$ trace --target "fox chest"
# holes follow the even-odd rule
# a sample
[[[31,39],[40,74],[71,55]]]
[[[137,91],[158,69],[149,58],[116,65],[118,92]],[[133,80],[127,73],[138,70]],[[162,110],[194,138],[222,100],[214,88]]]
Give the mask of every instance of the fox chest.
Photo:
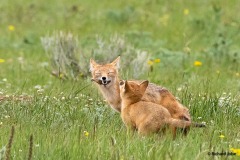
[[[121,101],[119,93],[114,89],[110,88],[108,88],[101,86],[100,89],[104,98],[106,99],[108,103],[111,107],[112,108],[115,110],[119,112],[121,112]]]
[[[121,112],[121,117],[124,123],[127,127],[136,128],[136,125],[131,116],[129,113],[128,109],[123,109]]]

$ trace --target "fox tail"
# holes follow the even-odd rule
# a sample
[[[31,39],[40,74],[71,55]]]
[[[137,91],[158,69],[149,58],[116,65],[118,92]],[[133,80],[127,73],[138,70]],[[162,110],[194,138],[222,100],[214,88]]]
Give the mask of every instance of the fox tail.
[[[203,123],[197,123],[189,121],[182,120],[171,118],[168,123],[173,126],[179,128],[195,127],[197,127],[202,128],[200,127],[205,127],[207,126]]]

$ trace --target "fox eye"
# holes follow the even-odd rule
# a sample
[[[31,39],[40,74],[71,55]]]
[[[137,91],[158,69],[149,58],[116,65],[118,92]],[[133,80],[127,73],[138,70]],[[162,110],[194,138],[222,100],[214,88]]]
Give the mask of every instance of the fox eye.
[[[100,72],[96,72],[95,75],[98,76],[102,74]]]
[[[114,74],[114,72],[110,72],[112,71],[108,72],[108,74]]]

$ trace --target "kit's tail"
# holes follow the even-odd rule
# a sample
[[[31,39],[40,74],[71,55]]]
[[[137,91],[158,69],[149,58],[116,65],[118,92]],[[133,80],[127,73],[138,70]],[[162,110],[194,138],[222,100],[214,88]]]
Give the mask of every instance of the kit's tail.
[[[182,128],[195,127],[202,128],[200,127],[205,127],[207,126],[203,123],[199,123],[193,122],[182,120],[171,118],[168,123],[173,126],[178,128]]]

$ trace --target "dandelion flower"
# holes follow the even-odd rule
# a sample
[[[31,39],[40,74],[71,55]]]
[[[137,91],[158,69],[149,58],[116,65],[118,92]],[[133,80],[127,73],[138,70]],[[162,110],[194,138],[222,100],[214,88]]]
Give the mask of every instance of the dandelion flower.
[[[194,66],[202,66],[202,62],[198,61],[195,61],[194,64]]]
[[[89,136],[89,132],[85,131],[84,130],[84,134],[87,138]]]
[[[238,73],[234,74],[238,77],[240,76],[240,73],[236,72]]]
[[[0,58],[0,63],[4,63],[5,61],[5,60]]]
[[[236,153],[237,156],[240,156],[240,149],[232,148],[230,148],[230,151],[234,153]]]
[[[160,63],[161,60],[159,59],[155,59],[154,62],[156,63]]]
[[[9,31],[14,31],[15,29],[16,28],[12,25],[9,25],[8,28]]]
[[[59,76],[61,78],[65,77],[63,76],[65,75],[61,73]]]
[[[152,60],[149,60],[148,63],[148,65],[152,66],[154,63]]]
[[[189,10],[188,9],[184,9],[184,12],[183,10],[184,15],[188,15],[189,14]]]
[[[219,138],[224,138],[225,136],[224,135],[220,135]]]

